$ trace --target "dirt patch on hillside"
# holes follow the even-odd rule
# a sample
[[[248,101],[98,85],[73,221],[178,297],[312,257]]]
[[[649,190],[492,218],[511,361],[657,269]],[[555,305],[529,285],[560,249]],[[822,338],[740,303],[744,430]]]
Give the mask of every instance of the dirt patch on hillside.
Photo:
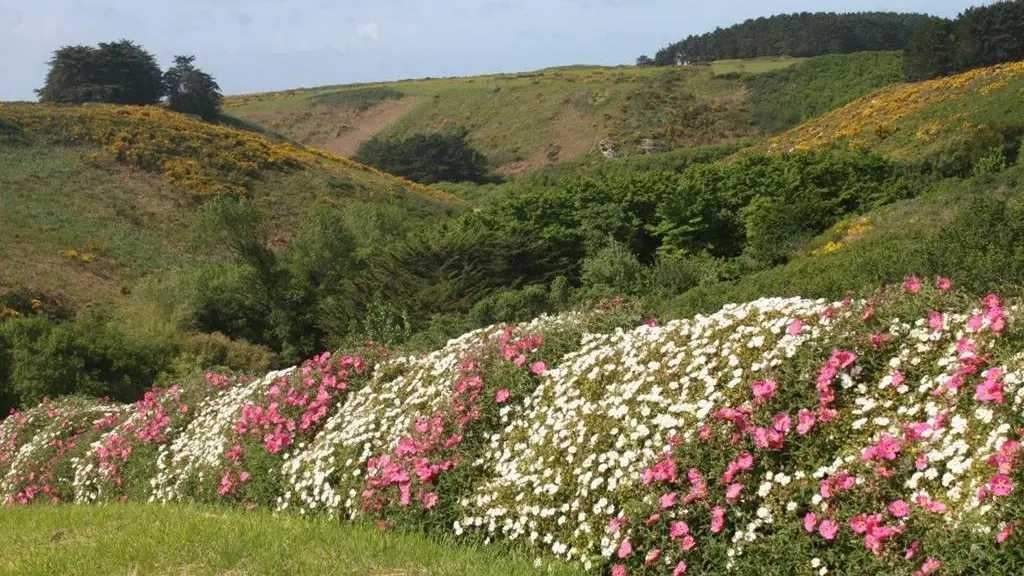
[[[585,114],[572,107],[567,107],[555,120],[551,125],[549,141],[545,149],[537,151],[525,159],[500,166],[497,171],[506,176],[513,176],[533,171],[547,165],[564,162],[576,159],[591,151],[595,151],[601,138],[600,120],[594,116]]]
[[[297,111],[260,113],[251,115],[248,119],[306,145],[317,147],[345,156],[351,156],[359,145],[411,111],[417,103],[417,99],[411,96],[396,100],[387,100],[365,111],[320,104]]]

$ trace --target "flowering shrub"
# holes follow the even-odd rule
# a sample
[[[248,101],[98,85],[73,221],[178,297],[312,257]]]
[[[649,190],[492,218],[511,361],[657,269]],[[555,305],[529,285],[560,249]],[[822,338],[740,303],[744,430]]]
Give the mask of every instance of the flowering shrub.
[[[15,121],[28,137],[42,137],[66,145],[99,145],[118,161],[133,167],[158,173],[168,182],[184,189],[192,196],[201,197],[220,195],[245,196],[253,182],[261,177],[265,171],[291,171],[318,165],[342,174],[352,170],[385,178],[406,188],[450,201],[458,199],[442,191],[391,176],[347,158],[330,153],[286,143],[273,142],[258,134],[208,123],[189,116],[177,114],[156,106],[141,107],[108,105],[58,106],[39,104],[0,104],[0,121]]]
[[[872,143],[889,137],[902,128],[901,122],[909,117],[906,139],[928,141],[944,129],[934,118],[926,117],[922,111],[953,100],[970,101],[972,107],[978,106],[978,100],[1019,91],[1021,77],[1024,73],[1024,61],[997,65],[922,82],[892,85],[852,102],[771,139],[768,144],[768,152],[781,152],[792,149],[801,150],[815,149],[837,142],[847,142],[859,144]],[[954,121],[946,127],[958,128],[956,118],[944,109],[941,118]]]
[[[607,311],[546,317],[524,325],[490,327],[464,335],[429,355],[407,356],[320,356],[301,366],[247,382],[209,376],[202,401],[183,404],[189,388],[154,391],[133,408],[72,400],[36,408],[10,416],[0,426],[0,487],[8,505],[56,497],[84,501],[125,496],[158,500],[216,500],[375,520],[382,526],[414,526],[518,543],[614,574],[901,574],[1014,573],[1024,562],[1019,541],[1024,513],[1024,354],[1016,321],[1019,309],[993,295],[974,303],[955,292],[949,279],[909,279],[866,300],[834,302],[771,298],[724,308],[715,314],[662,323],[632,319],[625,328],[609,315],[624,306],[612,302]],[[150,471],[142,493],[117,484],[131,466]],[[81,452],[67,466],[69,446]]]

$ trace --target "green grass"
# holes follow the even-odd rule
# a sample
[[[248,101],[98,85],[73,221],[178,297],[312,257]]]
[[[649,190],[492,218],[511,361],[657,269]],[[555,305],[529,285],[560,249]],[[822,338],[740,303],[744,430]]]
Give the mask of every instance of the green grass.
[[[861,52],[861,53],[829,55],[802,61],[793,66],[747,77],[745,83],[750,92],[751,114],[753,121],[768,131],[773,132],[790,128],[826,112],[842,106],[879,88],[903,81],[903,61],[901,52]]]
[[[372,526],[344,524],[338,521],[211,507],[128,504],[90,507],[73,506],[12,508],[0,513],[0,570],[3,574],[49,576],[59,574],[93,575],[138,574],[302,575],[341,574],[379,575],[462,574],[495,575],[536,574],[532,558],[497,547],[473,547],[429,539],[423,535],[383,532]],[[574,570],[555,564],[551,574],[577,574]]]
[[[80,307],[97,302],[115,301],[144,277],[160,271],[194,263],[205,255],[195,253],[192,241],[198,203],[157,175],[128,168],[98,154],[98,148],[39,145],[11,146],[0,144],[0,245],[4,248],[0,271],[0,293],[22,288],[49,293],[61,292]],[[286,173],[269,173],[253,184],[252,197],[270,217],[271,242],[278,248],[289,242],[303,216],[313,204],[326,203],[339,208],[363,248],[421,223],[448,217],[465,208],[454,203],[406,189],[388,176],[352,171],[351,175],[313,168]],[[67,250],[90,254],[93,261],[86,263],[72,261],[61,253]]]
[[[292,138],[310,129],[308,123],[322,121],[307,112],[329,105],[353,107],[345,94],[372,91],[392,90],[414,100],[414,107],[377,132],[384,136],[406,136],[419,132],[431,132],[451,124],[467,126],[474,144],[489,157],[492,165],[516,172],[574,159],[596,150],[599,141],[610,134],[625,142],[639,142],[669,120],[663,112],[647,119],[649,106],[635,106],[634,95],[660,89],[666,76],[679,77],[671,89],[693,95],[697,101],[733,110],[739,106],[740,82],[734,78],[716,78],[711,67],[665,68],[605,67],[577,66],[517,74],[505,74],[464,78],[408,80],[367,87],[330,87],[228,98],[226,113],[257,124],[268,125]],[[667,108],[662,101],[654,103],[656,108]]]
[[[796,65],[808,59],[800,58],[783,56],[781,57],[771,57],[748,59],[719,60],[711,63],[711,68],[716,75],[721,75],[733,73],[750,74],[760,74],[788,68]]]

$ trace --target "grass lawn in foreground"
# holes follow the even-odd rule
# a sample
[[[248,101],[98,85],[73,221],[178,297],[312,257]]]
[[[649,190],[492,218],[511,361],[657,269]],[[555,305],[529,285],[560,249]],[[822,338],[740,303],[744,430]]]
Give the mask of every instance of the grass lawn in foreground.
[[[0,514],[0,574],[37,575],[214,574],[237,576],[260,574],[332,574],[403,575],[440,574],[506,575],[542,573],[532,567],[533,558],[497,547],[476,548],[428,538],[420,535],[382,532],[373,526],[349,524],[330,520],[215,507],[126,504],[98,506],[38,506],[4,509]],[[556,565],[551,574],[577,574],[574,570]]]

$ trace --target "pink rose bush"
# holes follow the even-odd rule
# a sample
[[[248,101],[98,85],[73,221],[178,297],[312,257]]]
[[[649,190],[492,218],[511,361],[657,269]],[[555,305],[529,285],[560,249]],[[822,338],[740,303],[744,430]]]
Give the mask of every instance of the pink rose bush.
[[[621,301],[597,311],[542,318],[524,325],[491,327],[469,333],[426,355],[318,356],[300,367],[249,380],[211,377],[196,385],[153,391],[132,407],[69,399],[13,414],[0,424],[0,497],[8,504],[103,499],[210,500],[377,522],[383,529],[408,527],[438,529],[487,542],[508,541],[604,574],[889,574],[902,575],[992,573],[1024,563],[1020,526],[1024,514],[1024,360],[1016,306],[993,295],[975,302],[954,291],[950,280],[911,278],[866,300],[763,299],[683,320],[645,322],[646,315],[628,316]]]

